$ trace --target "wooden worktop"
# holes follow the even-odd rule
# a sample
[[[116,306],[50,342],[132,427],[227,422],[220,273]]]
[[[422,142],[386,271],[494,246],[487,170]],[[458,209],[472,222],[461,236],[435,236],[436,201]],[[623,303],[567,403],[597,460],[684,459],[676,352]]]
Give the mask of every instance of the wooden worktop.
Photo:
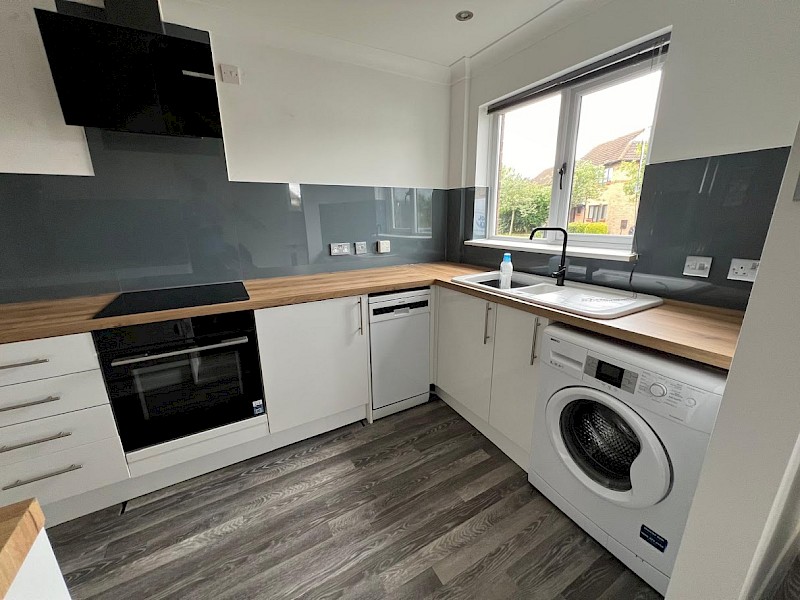
[[[38,502],[34,499],[30,499],[0,508],[0,598],[4,598],[22,564],[26,558],[36,538],[44,525],[44,516]]]
[[[435,284],[533,313],[549,319],[721,368],[729,368],[739,334],[743,313],[673,302],[635,314],[611,320],[591,319],[547,308],[451,282],[454,276],[483,272],[487,269],[452,263],[421,264],[253,280],[244,282],[251,300],[238,302],[98,319],[91,318],[116,296],[112,294],[58,300],[0,305],[0,343],[4,343],[85,332],[113,327],[241,310],[256,309],[385,291],[398,290]]]

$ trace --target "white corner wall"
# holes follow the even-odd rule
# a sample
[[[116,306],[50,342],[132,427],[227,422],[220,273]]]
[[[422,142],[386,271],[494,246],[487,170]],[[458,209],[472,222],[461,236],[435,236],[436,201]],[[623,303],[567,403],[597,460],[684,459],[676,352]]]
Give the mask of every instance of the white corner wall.
[[[233,64],[240,68],[241,86],[217,82],[229,175],[231,180],[244,181],[439,188],[446,186],[449,133],[449,72],[443,68],[412,61],[413,74],[398,72],[407,67],[402,56],[376,56],[371,49],[347,47],[346,52],[333,40],[311,40],[317,45],[309,48],[308,35],[298,31],[278,31],[271,27],[267,17],[217,8],[188,0],[162,0],[162,12],[167,21],[210,31],[215,63]]]
[[[796,300],[800,295],[800,278],[796,266],[800,225],[800,202],[793,201],[800,176],[800,135],[798,131],[762,255],[758,277],[753,287],[716,425],[714,429],[666,600],[748,600],[754,597],[752,588],[760,583],[756,574],[765,572],[763,561],[776,555],[767,551],[772,536],[776,522],[795,528],[796,510],[787,511],[781,500],[787,485],[784,475],[793,476],[792,456],[800,429],[800,373],[797,363],[800,322],[795,316]],[[795,126],[800,112],[798,106],[795,116]]]
[[[480,106],[661,30],[672,27],[672,42],[667,62],[653,138],[650,162],[661,162],[789,145],[792,141],[800,102],[800,69],[796,68],[800,49],[800,3],[787,1],[765,2],[733,2],[726,0],[616,0],[591,3],[592,12],[579,18],[547,14],[473,58],[469,97],[468,142],[465,157],[450,155],[450,185],[456,185],[462,176],[458,166],[464,160],[468,185],[475,184],[475,174],[486,166],[475,162],[480,153],[476,143]],[[463,86],[453,89],[454,94],[463,94]],[[455,119],[450,126],[462,127]]]
[[[55,10],[54,0],[1,0],[0,5],[0,90],[0,173],[33,173],[75,175],[93,175],[92,168],[83,128],[65,125],[33,10],[37,8]]]

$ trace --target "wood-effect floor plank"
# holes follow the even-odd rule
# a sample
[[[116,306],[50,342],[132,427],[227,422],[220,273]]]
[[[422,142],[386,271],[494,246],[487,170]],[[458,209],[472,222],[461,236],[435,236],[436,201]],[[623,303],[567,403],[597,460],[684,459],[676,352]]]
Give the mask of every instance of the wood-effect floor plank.
[[[201,600],[305,598],[362,600],[442,598],[550,598],[561,600],[651,598],[661,597],[595,543],[527,482],[526,474],[451,409],[437,400],[365,426],[355,424],[132,500],[122,515],[119,505],[48,530],[74,600],[169,600],[182,597]]]

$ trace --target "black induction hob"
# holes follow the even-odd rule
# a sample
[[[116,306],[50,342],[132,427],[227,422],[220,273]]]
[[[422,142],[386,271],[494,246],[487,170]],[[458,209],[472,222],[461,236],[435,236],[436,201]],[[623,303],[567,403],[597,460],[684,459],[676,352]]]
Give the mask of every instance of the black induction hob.
[[[191,307],[226,303],[249,300],[249,296],[242,282],[228,283],[174,288],[122,293],[93,317],[98,318],[110,317]]]

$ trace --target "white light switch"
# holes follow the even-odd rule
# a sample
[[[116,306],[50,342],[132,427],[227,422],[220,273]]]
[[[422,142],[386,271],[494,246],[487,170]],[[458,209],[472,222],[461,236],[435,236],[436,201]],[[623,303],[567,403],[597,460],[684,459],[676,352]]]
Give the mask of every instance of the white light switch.
[[[238,85],[240,84],[240,79],[239,68],[234,65],[220,64],[221,75],[222,83],[228,83]]]
[[[391,249],[391,244],[390,240],[381,240],[377,242],[377,253],[389,253]]]
[[[731,262],[727,279],[732,280],[747,281],[751,282],[755,281],[758,270],[760,264],[760,260],[750,259],[741,259],[733,258]]]
[[[687,256],[684,267],[683,275],[697,277],[708,278],[713,257],[703,256]]]
[[[357,255],[366,254],[367,252],[367,242],[355,242],[355,254]]]

